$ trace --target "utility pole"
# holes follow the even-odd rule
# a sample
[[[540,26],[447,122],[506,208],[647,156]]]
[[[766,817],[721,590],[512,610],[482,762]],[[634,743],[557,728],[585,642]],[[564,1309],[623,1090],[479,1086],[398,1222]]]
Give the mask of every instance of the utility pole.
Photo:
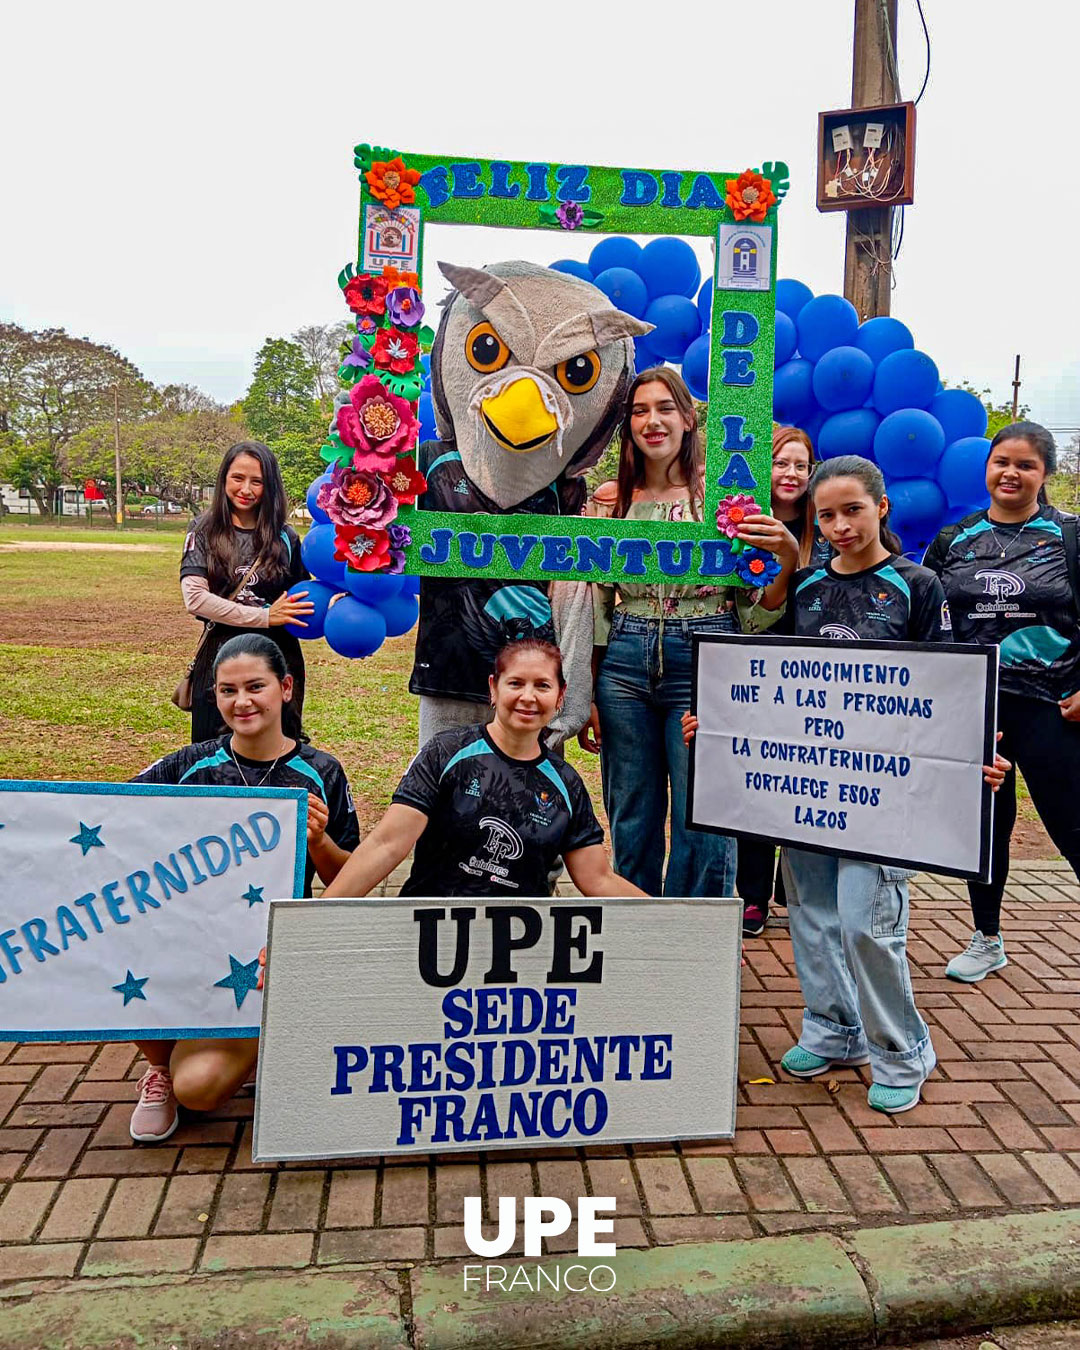
[[[1012,408],[1012,418],[1014,422],[1017,420],[1018,414],[1019,389],[1021,384],[1020,377],[1020,354],[1016,354],[1015,359],[1014,378],[1012,384],[1013,391]]]
[[[118,528],[122,529],[124,524],[124,517],[121,472],[120,447],[120,425],[118,391],[118,386],[114,384],[114,461],[116,488],[116,523]]]
[[[847,211],[844,294],[857,310],[860,321],[891,313],[893,207],[886,206]],[[897,0],[855,0],[851,107],[858,108],[890,104],[900,101],[896,54]]]

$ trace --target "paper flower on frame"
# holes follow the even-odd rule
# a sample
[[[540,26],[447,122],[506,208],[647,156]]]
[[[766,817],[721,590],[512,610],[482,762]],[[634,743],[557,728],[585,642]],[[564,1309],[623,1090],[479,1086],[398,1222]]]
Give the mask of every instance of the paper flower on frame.
[[[764,222],[767,211],[778,200],[772,190],[771,181],[756,171],[747,169],[735,179],[726,179],[726,202],[736,221],[749,220],[753,222]]]
[[[419,344],[416,336],[392,327],[378,330],[372,351],[372,355],[376,366],[398,374],[404,374],[414,369],[419,351]]]
[[[396,516],[397,500],[387,483],[379,476],[368,471],[357,471],[338,464],[333,470],[331,480],[320,487],[317,497],[317,505],[338,525],[346,526],[365,525],[371,528],[385,528]]]
[[[411,530],[406,526],[392,524],[387,529],[390,545],[390,564],[387,570],[392,574],[399,574],[404,571],[405,559],[405,550],[411,543]]]
[[[734,570],[739,577],[750,585],[760,587],[768,585],[780,572],[780,564],[773,554],[757,548],[748,548],[735,557]]]
[[[343,366],[365,371],[371,364],[372,360],[370,353],[359,337],[354,337],[351,342],[350,348],[343,361]]]
[[[425,491],[427,486],[426,479],[417,469],[414,460],[410,457],[399,458],[391,469],[380,471],[380,476],[399,503],[413,505],[417,496]]]
[[[388,292],[386,299],[387,312],[392,323],[400,328],[413,328],[419,326],[426,310],[415,287],[398,286]]]
[[[420,172],[407,168],[402,157],[398,156],[388,161],[374,161],[365,176],[371,195],[380,201],[390,210],[395,210],[403,204],[412,204],[415,200],[415,186],[420,180]]]
[[[350,391],[350,403],[337,410],[337,433],[343,443],[354,451],[353,464],[354,469],[375,472],[394,469],[397,455],[412,448],[419,430],[419,424],[408,401],[389,392],[375,374],[363,377]]]
[[[390,543],[387,530],[362,526],[339,526],[336,531],[335,558],[343,561],[354,571],[371,572],[385,569],[390,561]]]
[[[748,494],[740,493],[721,500],[716,510],[716,522],[718,530],[730,538],[735,538],[739,527],[747,516],[761,513],[761,508],[754,498]]]
[[[420,284],[419,275],[415,272],[407,271],[403,272],[393,266],[383,266],[382,275],[387,281],[389,288],[406,287],[418,289]]]
[[[558,207],[555,212],[555,216],[562,228],[569,230],[574,230],[581,226],[584,220],[584,213],[581,205],[573,201],[567,201]]]
[[[346,303],[353,312],[359,315],[381,316],[385,313],[388,284],[384,277],[366,273],[361,273],[349,280],[342,290]]]

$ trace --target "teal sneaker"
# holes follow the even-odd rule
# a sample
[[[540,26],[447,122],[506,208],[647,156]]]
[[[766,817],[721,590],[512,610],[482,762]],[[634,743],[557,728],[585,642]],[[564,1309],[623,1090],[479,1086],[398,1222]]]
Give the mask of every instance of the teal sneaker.
[[[1008,963],[1001,934],[990,937],[984,936],[981,931],[976,931],[965,951],[952,958],[947,965],[945,973],[948,978],[967,983],[981,982],[988,974],[1001,969]]]
[[[786,1072],[794,1076],[808,1078],[818,1076],[833,1068],[858,1067],[869,1063],[869,1056],[865,1055],[848,1060],[836,1060],[822,1057],[808,1051],[796,1044],[783,1055],[779,1066]]]
[[[912,1109],[919,1103],[922,1083],[910,1087],[891,1087],[876,1083],[871,1086],[868,1093],[868,1105],[873,1109],[891,1115],[902,1113]]]

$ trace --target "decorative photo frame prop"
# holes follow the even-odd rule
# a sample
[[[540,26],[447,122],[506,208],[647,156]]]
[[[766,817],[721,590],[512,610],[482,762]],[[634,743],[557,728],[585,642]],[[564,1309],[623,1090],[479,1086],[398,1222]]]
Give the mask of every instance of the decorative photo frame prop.
[[[742,513],[769,508],[770,492],[777,199],[769,179],[754,170],[733,174],[522,162],[396,152],[364,144],[355,149],[361,184],[358,263],[344,268],[338,280],[357,325],[339,373],[347,389],[322,455],[331,467],[376,469],[395,497],[374,521],[368,508],[371,485],[362,487],[361,524],[337,527],[338,555],[353,570],[514,580],[679,580],[754,586],[768,579],[769,555],[747,548],[733,537]],[[429,511],[415,505],[425,485],[414,458],[418,431],[417,404],[422,386],[422,353],[436,341],[420,297],[425,226],[437,223],[553,231],[586,230],[639,235],[706,237],[713,241],[714,257],[704,511],[701,521],[647,522],[568,516]],[[484,273],[449,266],[448,277],[497,331],[507,286],[484,287]],[[540,371],[548,408],[560,397],[547,377],[572,354],[564,332],[557,351],[524,348],[506,333],[511,362]],[[578,343],[581,355],[611,342],[611,329],[596,320]],[[364,418],[373,429],[395,426],[394,444],[365,433]]]
[[[256,988],[271,899],[302,894],[305,874],[307,792],[297,789],[0,780],[0,1041],[90,1041],[257,1037],[262,997]]]

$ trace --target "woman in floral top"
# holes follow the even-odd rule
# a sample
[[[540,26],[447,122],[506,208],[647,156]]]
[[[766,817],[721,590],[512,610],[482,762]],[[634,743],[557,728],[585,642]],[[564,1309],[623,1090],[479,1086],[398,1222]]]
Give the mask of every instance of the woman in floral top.
[[[680,716],[689,707],[693,633],[760,631],[778,616],[753,606],[747,592],[732,588],[671,583],[636,585],[622,583],[594,588],[594,645],[595,700],[589,724],[578,736],[582,748],[601,755],[604,801],[611,828],[615,870],[650,895],[700,896],[733,894],[735,878],[735,842],[724,836],[685,829],[688,754],[681,733]],[[598,488],[593,507],[621,519],[674,521],[700,519],[703,490],[703,460],[695,406],[685,383],[675,371],[663,366],[640,373],[629,390],[617,484]],[[791,540],[784,527],[767,516],[750,518],[763,535]],[[664,861],[669,792],[671,850],[665,877]]]

